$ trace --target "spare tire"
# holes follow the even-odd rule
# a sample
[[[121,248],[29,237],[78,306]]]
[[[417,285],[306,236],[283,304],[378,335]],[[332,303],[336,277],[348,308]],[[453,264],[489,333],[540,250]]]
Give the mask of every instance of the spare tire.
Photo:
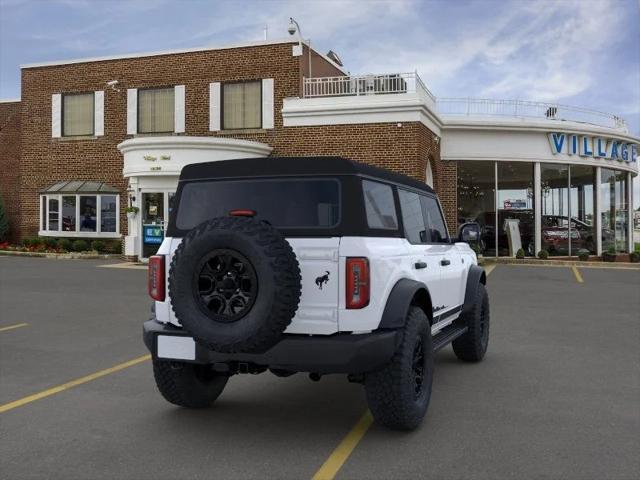
[[[281,233],[266,222],[246,217],[218,217],[202,223],[188,233],[174,253],[169,272],[169,290],[173,311],[183,327],[199,341],[215,351],[231,353],[264,351],[275,344],[290,323],[298,307],[301,291],[301,279],[299,265],[294,252]]]

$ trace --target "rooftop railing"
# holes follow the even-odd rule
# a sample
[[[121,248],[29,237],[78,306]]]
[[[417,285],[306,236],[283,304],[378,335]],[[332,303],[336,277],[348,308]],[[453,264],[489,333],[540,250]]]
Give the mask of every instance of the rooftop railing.
[[[436,103],[438,113],[445,115],[468,116],[485,116],[535,118],[551,120],[580,122],[622,130],[628,131],[625,120],[615,115],[590,109],[553,103],[516,100],[501,100],[466,98],[437,98]]]
[[[374,74],[351,76],[317,77],[304,79],[304,90],[303,94],[305,98],[347,96],[377,95],[390,94],[419,93],[424,93],[434,102],[435,98],[429,91],[415,71],[410,73]]]

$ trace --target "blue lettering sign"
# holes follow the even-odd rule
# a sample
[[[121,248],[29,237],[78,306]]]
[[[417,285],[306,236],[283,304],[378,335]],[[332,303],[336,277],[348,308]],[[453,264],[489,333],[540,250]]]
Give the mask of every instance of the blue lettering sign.
[[[153,225],[143,225],[143,243],[148,244],[158,245],[162,243],[164,236],[163,228],[161,226]]]
[[[636,144],[632,144],[630,148],[631,148],[631,162],[637,162],[638,154],[638,147]]]
[[[612,160],[616,160],[619,158],[618,147],[618,143],[616,140],[612,140],[611,143],[611,152],[609,156]]]
[[[582,138],[581,136],[581,144],[580,155],[583,156],[593,156],[593,152],[591,138],[587,136],[583,136]]]
[[[625,161],[626,163],[628,160],[628,146],[626,143],[622,143],[621,146],[620,150],[621,154],[621,160]]]
[[[577,155],[578,153],[578,136],[576,135],[571,135],[570,138],[569,151],[569,155]]]
[[[553,154],[557,154],[562,152],[565,139],[565,134],[561,133],[552,133],[550,136],[551,139],[552,151]]]
[[[606,151],[606,141],[602,138],[597,138],[596,143],[596,156],[599,157],[606,157],[607,152]]]

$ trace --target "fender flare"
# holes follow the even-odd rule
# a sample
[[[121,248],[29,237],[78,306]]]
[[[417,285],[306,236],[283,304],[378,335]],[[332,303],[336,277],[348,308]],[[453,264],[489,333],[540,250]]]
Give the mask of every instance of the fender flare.
[[[393,287],[388,297],[378,329],[395,329],[403,327],[411,305],[416,304],[423,308],[431,324],[432,321],[432,310],[431,297],[428,288],[424,283],[409,279],[401,279]]]
[[[471,265],[468,273],[466,285],[464,302],[461,316],[467,314],[472,311],[476,297],[477,289],[480,283],[486,286],[486,274],[483,268],[476,265]]]

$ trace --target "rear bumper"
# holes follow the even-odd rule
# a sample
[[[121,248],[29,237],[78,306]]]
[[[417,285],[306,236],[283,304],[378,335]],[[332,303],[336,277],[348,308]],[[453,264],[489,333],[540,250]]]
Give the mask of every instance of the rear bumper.
[[[387,330],[363,334],[336,334],[328,336],[315,336],[284,334],[281,341],[263,353],[236,353],[232,354],[216,352],[196,342],[194,358],[189,360],[180,357],[180,361],[204,364],[227,363],[243,363],[296,372],[339,373],[363,373],[378,369],[390,361],[397,346],[397,330]],[[189,334],[180,328],[158,322],[153,319],[144,323],[143,332],[144,342],[154,358],[171,360],[172,358],[158,357],[158,337],[162,336],[191,338]]]

